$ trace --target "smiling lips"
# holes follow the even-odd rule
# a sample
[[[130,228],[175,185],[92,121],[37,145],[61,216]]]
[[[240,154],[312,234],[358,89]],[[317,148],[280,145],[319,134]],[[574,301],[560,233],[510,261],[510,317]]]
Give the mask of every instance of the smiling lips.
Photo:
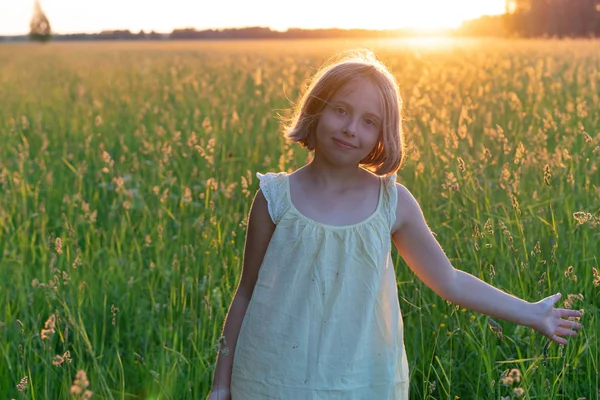
[[[339,139],[333,138],[333,139],[340,147],[348,149],[353,149],[357,147],[349,143]]]

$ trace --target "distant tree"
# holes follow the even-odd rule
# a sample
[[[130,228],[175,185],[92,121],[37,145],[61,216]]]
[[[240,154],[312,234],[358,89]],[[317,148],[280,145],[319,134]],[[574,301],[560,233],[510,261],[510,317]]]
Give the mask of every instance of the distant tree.
[[[31,40],[40,41],[45,42],[50,40],[52,35],[51,28],[49,21],[45,14],[42,10],[39,0],[36,0],[34,6],[34,12],[30,24],[30,31],[29,36]]]
[[[550,36],[563,37],[567,36],[580,37],[600,35],[600,0],[506,0],[506,25],[509,32],[525,37]]]

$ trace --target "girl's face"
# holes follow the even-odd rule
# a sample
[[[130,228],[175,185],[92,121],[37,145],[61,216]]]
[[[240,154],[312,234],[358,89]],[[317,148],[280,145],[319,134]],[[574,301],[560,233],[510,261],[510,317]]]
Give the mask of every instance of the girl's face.
[[[315,155],[322,156],[332,163],[338,165],[356,165],[372,151],[378,142],[381,130],[383,112],[381,102],[381,95],[377,86],[369,80],[364,78],[350,83],[338,90],[325,107],[321,114],[316,128],[315,141]]]

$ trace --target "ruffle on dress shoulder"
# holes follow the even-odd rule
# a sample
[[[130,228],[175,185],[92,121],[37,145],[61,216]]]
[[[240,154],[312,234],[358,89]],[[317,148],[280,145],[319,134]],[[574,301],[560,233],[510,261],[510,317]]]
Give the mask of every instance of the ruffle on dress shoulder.
[[[289,205],[288,199],[286,193],[286,184],[287,172],[282,172],[276,173],[270,172],[265,174],[257,173],[256,175],[260,182],[260,188],[267,201],[269,214],[274,224],[278,224],[282,217],[288,209]]]

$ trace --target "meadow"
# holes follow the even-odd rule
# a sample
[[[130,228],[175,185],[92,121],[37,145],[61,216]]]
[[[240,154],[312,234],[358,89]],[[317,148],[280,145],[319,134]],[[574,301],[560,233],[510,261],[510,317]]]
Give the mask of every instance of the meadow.
[[[258,183],[254,173],[295,169],[310,159],[310,154],[282,139],[278,115],[286,115],[312,73],[336,51],[361,47],[373,49],[398,78],[404,103],[404,128],[408,154],[398,178],[419,201],[429,225],[455,267],[471,273],[505,291],[533,302],[560,291],[563,295],[561,306],[583,310],[583,331],[560,347],[530,329],[495,320],[445,302],[418,280],[395,252],[394,259],[410,369],[411,399],[600,399],[600,370],[598,297],[600,289],[600,41],[433,40],[221,42],[1,44],[0,51],[0,396],[7,399],[203,399],[209,391],[223,322],[240,277],[247,213]]]

